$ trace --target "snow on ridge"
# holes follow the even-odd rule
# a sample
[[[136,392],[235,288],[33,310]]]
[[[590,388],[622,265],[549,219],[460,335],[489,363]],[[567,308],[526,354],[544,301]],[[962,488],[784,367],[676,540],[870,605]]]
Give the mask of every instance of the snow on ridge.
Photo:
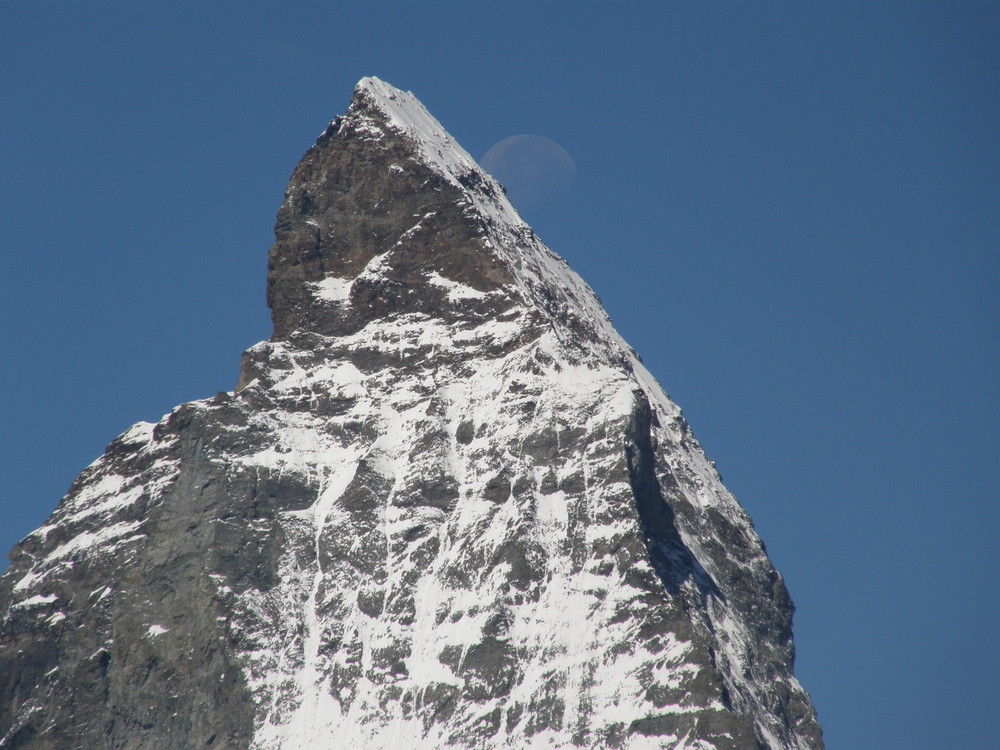
[[[143,421],[136,423],[126,430],[118,439],[124,443],[150,443],[153,439],[153,431],[155,427],[154,423]]]
[[[111,443],[123,447],[133,459],[143,456],[156,455],[152,466],[138,474],[132,472],[131,465],[118,463],[110,453],[105,453],[90,464],[44,524],[29,535],[39,547],[30,566],[12,588],[19,598],[37,595],[40,584],[66,573],[81,556],[113,554],[145,537],[143,508],[138,506],[145,501],[155,501],[163,494],[177,476],[179,461],[159,452],[169,444],[155,440],[153,434],[156,425],[146,422],[137,422]]]
[[[455,186],[467,192],[472,202],[488,219],[491,215],[509,225],[527,229],[527,225],[507,198],[499,183],[478,164],[411,92],[404,92],[375,77],[365,77],[357,84],[356,95],[361,95],[384,115],[390,127],[413,140],[428,165]],[[467,187],[469,175],[476,175],[479,182],[490,186],[490,196],[480,189],[472,190]]]
[[[460,175],[481,170],[474,159],[460,146],[412,93],[402,91],[375,77],[367,77],[360,80],[355,91],[369,95],[369,99],[386,117],[394,128],[414,139],[420,147],[422,153],[441,169],[445,176],[456,178]]]

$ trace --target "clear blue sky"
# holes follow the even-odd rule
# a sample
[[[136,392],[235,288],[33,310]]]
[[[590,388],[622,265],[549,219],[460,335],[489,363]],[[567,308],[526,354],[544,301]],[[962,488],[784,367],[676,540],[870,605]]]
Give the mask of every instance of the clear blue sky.
[[[797,674],[814,699],[831,750],[995,748],[1000,654],[998,647],[998,270],[1000,199],[1000,3],[912,2],[499,3],[5,2],[0,10],[0,308],[5,330],[0,371],[0,548],[7,549],[46,518],[77,473],[134,421],[156,420],[175,405],[234,387],[241,351],[271,333],[264,301],[265,260],[275,213],[291,170],[330,118],[346,109],[356,79],[371,74],[414,92],[475,157],[506,136],[531,132],[557,141],[577,162],[577,182],[559,201],[527,217],[542,238],[593,284],[623,334],[686,413],[708,453],[752,516],[796,602]]]

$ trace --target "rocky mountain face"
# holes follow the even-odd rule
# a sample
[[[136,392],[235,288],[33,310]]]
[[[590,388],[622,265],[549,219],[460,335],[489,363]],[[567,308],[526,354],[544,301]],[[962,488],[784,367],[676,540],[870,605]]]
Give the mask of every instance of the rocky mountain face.
[[[275,334],[245,353],[236,390],[178,407],[157,424],[134,425],[82,473],[46,524],[17,545],[0,587],[0,747],[37,749],[290,748],[558,748],[817,749],[823,746],[812,705],[792,674],[791,600],[744,511],[728,493],[677,409],[617,334],[592,291],[520,220],[503,193],[412,96],[375,79],[363,79],[345,116],[336,118],[296,168],[278,215],[267,280]]]

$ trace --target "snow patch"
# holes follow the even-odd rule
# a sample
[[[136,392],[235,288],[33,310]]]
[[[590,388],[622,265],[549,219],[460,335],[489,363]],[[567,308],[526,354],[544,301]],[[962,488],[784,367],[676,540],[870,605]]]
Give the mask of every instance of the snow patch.
[[[120,522],[96,531],[84,531],[55,549],[45,558],[46,562],[52,562],[69,556],[78,554],[87,549],[100,546],[107,548],[112,548],[124,543],[143,538],[145,534],[135,534],[142,526],[142,521]]]
[[[326,301],[333,302],[343,302],[349,300],[350,292],[355,279],[343,279],[331,276],[329,276],[318,282],[312,282],[311,285],[317,297]]]
[[[59,598],[54,594],[47,595],[35,595],[25,599],[12,605],[12,608],[26,608],[47,605],[54,602]]]
[[[442,276],[435,271],[430,273],[427,278],[428,283],[446,290],[450,301],[455,302],[472,299],[483,299],[489,296],[489,293],[476,290],[473,288],[446,278]]]

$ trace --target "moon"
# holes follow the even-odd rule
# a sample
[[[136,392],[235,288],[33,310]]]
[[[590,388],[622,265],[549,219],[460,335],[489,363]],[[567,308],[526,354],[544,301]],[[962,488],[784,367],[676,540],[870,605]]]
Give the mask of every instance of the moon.
[[[509,198],[517,209],[530,211],[543,206],[566,191],[573,182],[576,172],[575,164],[569,154],[555,142],[547,138],[531,134],[522,134],[505,138],[491,147],[480,160],[480,165],[504,186]]]

